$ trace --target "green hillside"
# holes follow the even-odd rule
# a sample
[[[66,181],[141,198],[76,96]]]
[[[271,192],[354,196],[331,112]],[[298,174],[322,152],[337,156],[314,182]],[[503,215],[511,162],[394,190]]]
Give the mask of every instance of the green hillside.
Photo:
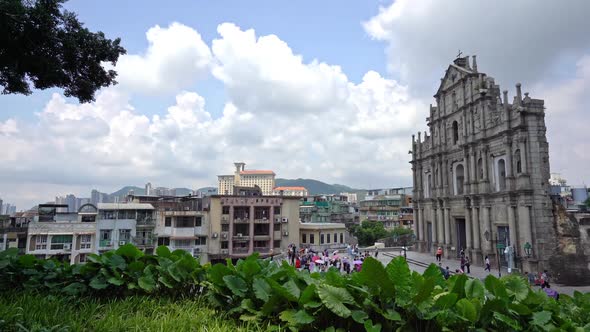
[[[358,192],[363,190],[359,189],[355,189],[344,185],[336,184],[331,185],[317,180],[309,179],[285,179],[277,178],[275,182],[275,186],[300,186],[304,187],[308,190],[310,195],[329,194],[338,194],[344,192]]]

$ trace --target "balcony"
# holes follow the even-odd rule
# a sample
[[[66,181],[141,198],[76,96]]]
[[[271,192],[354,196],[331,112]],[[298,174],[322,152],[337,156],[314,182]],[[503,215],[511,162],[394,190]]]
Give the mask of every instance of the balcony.
[[[254,219],[254,223],[259,224],[269,224],[270,222],[271,221],[266,218],[261,218],[263,219]]]
[[[268,247],[254,247],[253,251],[255,252],[262,253],[268,253],[270,252],[270,248]]]
[[[106,247],[112,247],[113,245],[113,241],[109,240],[100,240],[99,243],[99,247],[105,248]]]
[[[196,216],[200,215],[200,211],[188,210],[184,210],[186,211],[165,211],[164,214],[166,216]]]
[[[249,219],[247,218],[235,218],[234,221],[234,223],[249,223]]]
[[[244,254],[248,253],[249,249],[248,247],[235,247],[232,249],[232,253],[235,254]]]
[[[254,240],[259,240],[261,241],[270,240],[270,235],[268,234],[264,235],[254,235]]]
[[[250,238],[248,234],[237,234],[232,237],[233,240],[243,241],[247,241]]]
[[[142,219],[137,219],[136,226],[139,227],[155,227],[156,223],[156,220],[153,218],[146,218]]]
[[[222,215],[221,220],[221,224],[229,224],[229,216],[227,215]]]
[[[137,246],[154,246],[155,240],[154,238],[136,237],[132,237],[132,242]]]
[[[28,227],[15,227],[11,226],[9,227],[4,227],[0,228],[0,232],[5,233],[22,233],[27,232]]]

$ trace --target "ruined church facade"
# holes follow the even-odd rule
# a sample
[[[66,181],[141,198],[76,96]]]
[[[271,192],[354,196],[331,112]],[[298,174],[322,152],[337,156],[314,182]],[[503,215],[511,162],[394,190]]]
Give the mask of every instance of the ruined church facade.
[[[516,258],[516,267],[531,271],[538,271],[548,266],[548,259],[553,253],[556,246],[556,232],[554,228],[552,206],[548,191],[550,172],[543,100],[531,98],[527,93],[521,94],[521,85],[517,83],[514,97],[509,102],[508,91],[502,92],[492,77],[478,71],[475,57],[458,57],[449,66],[435,95],[436,105],[431,107],[427,123],[429,130],[412,138],[412,162],[414,189],[414,227],[419,250],[434,253],[439,246],[443,248],[445,257],[458,257],[461,250],[476,264],[481,264],[487,254],[492,262],[498,261],[503,265],[507,264],[505,250],[497,249],[510,246]]]

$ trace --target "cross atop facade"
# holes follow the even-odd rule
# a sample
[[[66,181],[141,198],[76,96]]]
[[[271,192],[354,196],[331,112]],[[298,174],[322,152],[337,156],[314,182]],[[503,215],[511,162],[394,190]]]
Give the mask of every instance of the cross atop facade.
[[[462,53],[459,49],[457,56],[457,58],[461,57]]]

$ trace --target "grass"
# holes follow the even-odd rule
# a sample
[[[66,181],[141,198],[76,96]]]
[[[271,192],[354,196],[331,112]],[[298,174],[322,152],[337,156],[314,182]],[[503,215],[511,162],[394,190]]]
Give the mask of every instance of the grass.
[[[210,308],[204,299],[190,299],[174,300],[163,298],[150,298],[141,296],[107,300],[99,299],[73,299],[57,296],[44,296],[28,292],[8,292],[0,295],[0,331],[106,331],[205,331],[209,332],[224,331],[262,331],[267,330],[266,326],[249,323],[241,324],[232,318],[221,312]]]

